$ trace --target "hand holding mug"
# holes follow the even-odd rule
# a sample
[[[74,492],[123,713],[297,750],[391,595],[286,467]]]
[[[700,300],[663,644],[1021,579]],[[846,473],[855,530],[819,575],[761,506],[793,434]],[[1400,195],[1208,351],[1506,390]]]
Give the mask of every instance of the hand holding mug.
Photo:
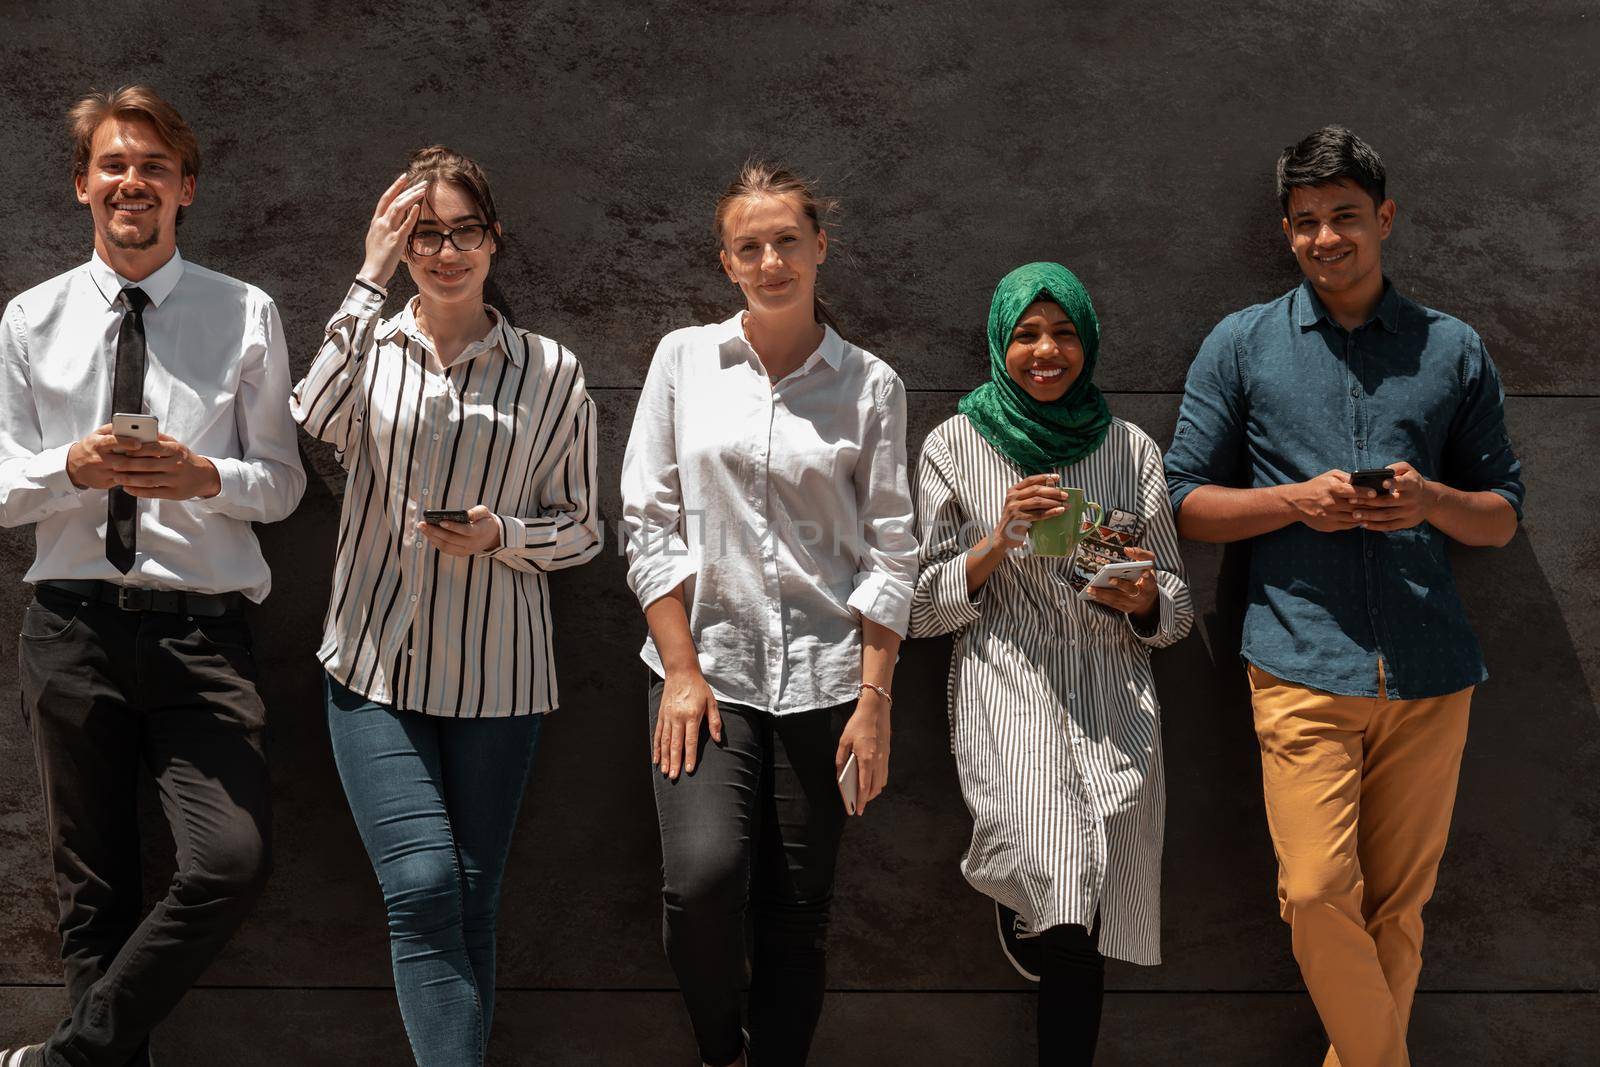
[[[1051,473],[1026,477],[1008,489],[999,522],[993,535],[995,545],[1004,551],[1020,546],[1034,523],[1046,518],[1064,514],[1069,500],[1068,494],[1059,487],[1059,476]]]

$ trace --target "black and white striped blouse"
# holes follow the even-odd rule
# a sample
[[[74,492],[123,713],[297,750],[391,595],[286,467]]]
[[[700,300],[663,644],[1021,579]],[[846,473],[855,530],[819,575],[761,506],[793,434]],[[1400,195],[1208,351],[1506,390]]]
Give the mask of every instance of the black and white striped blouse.
[[[440,371],[407,305],[395,319],[379,320],[384,293],[358,281],[328,325],[324,345],[290,400],[294,417],[309,433],[333,445],[347,470],[334,579],[319,658],[331,676],[355,692],[402,709],[451,717],[497,717],[551,711],[558,705],[546,571],[583,564],[602,547],[594,489],[596,472],[595,412],[578,359],[557,343],[497,319],[492,330]],[[467,509],[481,503],[494,513],[502,527],[502,547],[478,556],[454,557],[437,551],[417,529],[424,509]]]
[[[1191,628],[1192,612],[1158,447],[1139,428],[1116,418],[1097,452],[1057,471],[1063,486],[1083,487],[1090,501],[1137,514],[1146,522],[1142,545],[1156,555],[1160,621],[1153,632],[1139,633],[1128,618],[1079,599],[1067,580],[1069,559],[1032,556],[1025,547],[1010,554],[971,598],[966,591],[965,553],[997,527],[1007,490],[1025,475],[981,436],[963,414],[932,431],[920,456],[916,494],[922,553],[911,623],[911,636],[957,634],[948,684],[949,712],[959,780],[975,826],[961,869],[973,887],[1015,910],[1035,933],[1059,924],[1100,925],[1100,951],[1139,964],[1159,963],[1160,867],[1164,813],[1159,711],[1147,652],[1179,640]]]

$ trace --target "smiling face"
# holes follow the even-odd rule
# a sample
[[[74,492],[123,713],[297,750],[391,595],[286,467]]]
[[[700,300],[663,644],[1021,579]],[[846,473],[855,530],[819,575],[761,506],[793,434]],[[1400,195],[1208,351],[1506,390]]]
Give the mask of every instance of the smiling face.
[[[1382,290],[1381,245],[1391,232],[1395,211],[1394,200],[1375,203],[1372,196],[1353,181],[1342,179],[1333,183],[1293,188],[1288,195],[1288,215],[1281,224],[1303,274],[1319,292],[1335,296]]]
[[[448,239],[442,241],[439,251],[432,255],[419,255],[407,244],[404,259],[416,287],[426,300],[441,303],[464,301],[481,303],[484,286],[497,245],[492,229],[475,250],[461,251]],[[434,181],[423,200],[421,213],[414,232],[440,234],[465,226],[483,226],[486,222],[472,196],[454,181]]]
[[[104,120],[95,132],[87,168],[74,181],[78,200],[90,207],[95,227],[97,248],[114,267],[130,255],[164,262],[176,249],[175,228],[179,209],[193,202],[195,178],[184,174],[177,152],[162,140],[154,125],[145,120],[114,116]]]
[[[780,195],[760,195],[745,199],[731,210],[723,227],[720,259],[725,273],[741,290],[751,312],[773,314],[804,308],[809,313],[814,306],[817,269],[826,260],[827,232],[818,229],[793,197]]]
[[[1041,299],[1029,305],[1014,326],[1005,356],[1006,371],[1031,397],[1041,402],[1052,402],[1064,396],[1083,371],[1085,354],[1075,326],[1064,310],[1053,301]]]

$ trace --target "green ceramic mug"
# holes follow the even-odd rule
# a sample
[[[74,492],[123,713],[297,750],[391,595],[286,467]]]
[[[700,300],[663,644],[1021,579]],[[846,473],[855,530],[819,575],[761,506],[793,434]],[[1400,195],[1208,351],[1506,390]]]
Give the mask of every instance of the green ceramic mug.
[[[1030,539],[1034,555],[1059,557],[1071,555],[1082,536],[1082,527],[1086,516],[1092,515],[1090,526],[1099,525],[1105,511],[1100,504],[1086,499],[1086,493],[1082,488],[1062,487],[1068,498],[1064,505],[1067,509],[1064,513],[1034,523],[1030,528]]]

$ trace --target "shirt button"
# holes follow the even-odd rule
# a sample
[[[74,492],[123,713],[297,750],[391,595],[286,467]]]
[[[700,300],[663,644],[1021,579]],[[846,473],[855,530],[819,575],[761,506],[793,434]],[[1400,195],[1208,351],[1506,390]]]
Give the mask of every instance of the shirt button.
[[[1353,397],[1359,397],[1359,389],[1353,386],[1350,391],[1350,395]]]
[[[414,656],[414,649],[407,649],[407,656]]]
[[[413,594],[408,598],[413,602],[417,601],[418,597],[416,594]]]
[[[432,436],[432,440],[436,441],[440,440],[441,435],[438,433],[434,433]]]
[[[1367,558],[1372,558],[1375,556],[1375,552],[1372,548],[1368,548],[1365,553]]]
[[[1379,614],[1379,610],[1377,607],[1373,607],[1369,610],[1371,615],[1376,616]]]
[[[1076,694],[1069,691],[1068,698],[1069,701],[1076,701]]]
[[[1365,444],[1363,440],[1358,440],[1355,442],[1357,449],[1365,449]]]

